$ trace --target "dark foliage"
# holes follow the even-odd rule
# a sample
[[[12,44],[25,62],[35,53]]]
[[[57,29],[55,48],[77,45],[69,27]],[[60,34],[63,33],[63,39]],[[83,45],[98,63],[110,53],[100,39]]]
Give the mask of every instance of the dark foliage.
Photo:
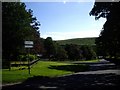
[[[39,37],[40,39],[38,30],[40,25],[41,24],[37,21],[36,17],[33,16],[33,11],[30,9],[26,10],[26,5],[24,3],[18,2],[3,2],[2,5],[2,47],[3,45],[2,50],[3,61],[6,60],[4,61],[8,61],[15,59],[13,60],[17,60],[17,56],[22,53],[25,53],[26,52],[24,46],[24,41],[27,40],[33,40],[36,47],[36,43],[39,43],[39,39],[38,41]]]
[[[109,58],[113,58],[118,59],[120,56],[120,2],[95,2],[94,6],[90,13],[90,15],[96,16],[94,17],[97,19],[102,18],[100,17],[106,18],[106,21],[104,25],[103,24],[103,29],[100,34],[98,38],[97,37],[96,42],[98,53],[101,56],[105,56],[103,57],[109,56]]]

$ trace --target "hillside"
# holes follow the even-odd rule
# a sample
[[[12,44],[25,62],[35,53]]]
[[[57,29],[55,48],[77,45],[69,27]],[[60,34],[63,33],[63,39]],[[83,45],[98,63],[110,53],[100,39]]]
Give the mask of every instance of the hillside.
[[[57,40],[56,42],[61,45],[70,44],[84,45],[95,45],[95,38],[97,37],[91,37],[89,38],[77,38],[64,40]]]

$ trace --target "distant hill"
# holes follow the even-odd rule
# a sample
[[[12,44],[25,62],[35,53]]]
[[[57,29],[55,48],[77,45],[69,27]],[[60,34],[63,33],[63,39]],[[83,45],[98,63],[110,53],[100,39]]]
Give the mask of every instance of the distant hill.
[[[91,37],[89,38],[76,38],[64,40],[57,40],[56,42],[60,45],[71,44],[84,45],[95,45],[95,41],[96,37]]]

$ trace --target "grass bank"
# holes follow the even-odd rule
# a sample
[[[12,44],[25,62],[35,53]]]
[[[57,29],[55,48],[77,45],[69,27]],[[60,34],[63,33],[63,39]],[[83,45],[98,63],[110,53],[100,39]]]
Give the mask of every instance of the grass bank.
[[[77,72],[89,70],[87,69],[89,68],[88,65],[80,64],[74,64],[70,61],[61,61],[63,62],[57,61],[38,61],[37,63],[32,65],[31,72],[31,73],[29,76],[27,66],[13,67],[12,67],[10,72],[9,69],[2,69],[2,80],[3,84],[10,83],[21,82],[31,77],[38,76],[56,77],[59,76],[71,74]],[[78,61],[81,62],[100,62],[97,60],[90,60],[88,61]],[[20,68],[25,68],[23,69]]]
[[[19,68],[21,67],[12,67],[11,71],[10,71],[7,69],[3,69],[2,72],[2,80],[3,84],[6,83],[20,82],[25,80],[29,78],[29,77],[38,76],[42,76],[55,77],[64,75],[71,74],[77,71],[77,72],[87,70],[87,66],[85,65],[77,65],[64,62],[60,62],[48,61],[40,61],[38,62],[32,66],[31,70],[31,74],[29,76],[27,67],[23,67],[26,68],[22,70],[22,69]]]

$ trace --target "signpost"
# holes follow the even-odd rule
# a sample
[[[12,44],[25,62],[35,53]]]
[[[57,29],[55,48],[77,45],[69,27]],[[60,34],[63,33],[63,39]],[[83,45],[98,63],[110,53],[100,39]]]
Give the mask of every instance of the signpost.
[[[30,75],[30,62],[29,58],[30,48],[33,48],[33,41],[25,41],[24,44],[25,44],[25,48],[29,49],[28,50],[28,58],[27,56],[28,62],[28,72]]]
[[[33,48],[33,41],[25,41],[24,44],[25,44],[25,48]]]
[[[33,46],[29,45],[25,45],[25,48],[33,48]]]

